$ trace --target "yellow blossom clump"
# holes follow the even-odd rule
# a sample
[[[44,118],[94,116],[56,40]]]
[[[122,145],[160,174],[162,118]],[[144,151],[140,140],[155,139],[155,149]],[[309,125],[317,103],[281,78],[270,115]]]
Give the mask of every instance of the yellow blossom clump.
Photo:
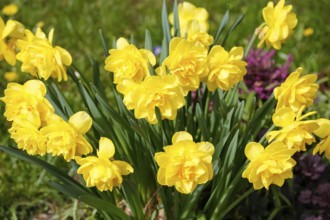
[[[236,84],[242,80],[244,75],[247,73],[246,67],[247,63],[242,60],[243,56],[243,47],[234,47],[228,52],[221,46],[215,45],[211,50],[208,56],[208,64],[209,72],[206,80],[208,89],[211,91],[215,91],[217,88],[221,88],[223,90],[228,90],[232,88]]]
[[[297,24],[298,21],[295,13],[291,11],[292,9],[292,5],[285,5],[285,0],[280,0],[275,7],[273,2],[269,2],[267,6],[263,10],[262,12],[265,23],[263,24],[257,29],[256,34],[258,34],[260,41],[257,47],[261,47],[266,41],[266,46],[271,46],[275,49],[280,50],[282,42],[286,40],[293,32],[293,30]]]
[[[46,91],[46,87],[41,81],[37,80],[29,80],[22,85],[15,83],[9,83],[6,88],[4,92],[4,97],[0,98],[6,104],[4,116],[6,117],[8,121],[13,121],[20,117],[24,118],[28,120],[34,124],[44,124],[49,116],[54,113],[54,109],[49,102],[45,97]]]
[[[273,184],[280,186],[282,186],[285,179],[293,177],[292,168],[295,166],[296,162],[291,158],[295,151],[294,149],[289,149],[282,141],[276,141],[268,145],[265,149],[261,144],[254,142],[248,144],[245,149],[245,154],[250,162],[247,167],[242,174],[242,178],[247,178],[249,182],[253,184],[254,189],[260,189],[264,187],[268,190],[270,185]]]
[[[304,28],[303,35],[306,37],[308,37],[314,34],[314,29],[312,28],[306,28],[305,30]]]
[[[180,30],[181,36],[185,37],[187,33],[188,23],[194,20],[197,21],[200,26],[200,31],[203,32],[207,32],[209,27],[208,22],[208,12],[203,8],[199,8],[188,2],[184,2],[179,4],[178,5],[178,13],[180,26]],[[173,26],[174,24],[174,15],[172,12],[169,16],[169,21]],[[172,35],[174,32],[174,28],[172,28]]]
[[[207,64],[206,66],[207,58],[207,49],[203,46],[194,43],[183,38],[175,37],[170,41],[169,50],[169,56],[165,59],[160,67],[156,69],[157,75],[164,75],[168,73],[177,76],[180,82],[180,84],[184,89],[186,93],[197,90],[200,84],[200,80],[207,74]]]
[[[128,109],[133,110],[134,108],[134,114],[137,119],[145,118],[149,123],[153,124],[157,123],[157,119],[156,115],[155,108],[158,108],[163,118],[174,120],[177,114],[177,110],[185,105],[184,93],[183,89],[179,86],[179,82],[177,77],[173,75],[166,75],[162,76],[150,76],[145,79],[140,85],[130,80],[126,80],[121,84],[117,85],[117,90],[123,94],[124,94],[124,103]]]
[[[306,151],[306,144],[310,145],[316,140],[312,134],[319,126],[317,122],[314,120],[301,121],[305,118],[316,113],[314,112],[310,112],[302,116],[302,112],[304,108],[303,106],[296,114],[291,108],[283,108],[277,111],[273,114],[272,118],[274,125],[283,128],[280,130],[272,131],[266,134],[266,136],[269,142],[275,140],[284,142],[289,149],[293,149],[296,151]]]
[[[186,37],[188,41],[191,41],[208,49],[211,44],[212,44],[214,40],[212,36],[205,32],[203,32],[202,33],[200,24],[195,20],[193,20],[189,22],[187,28],[187,35]]]
[[[276,110],[286,107],[290,107],[295,113],[303,106],[307,107],[312,105],[313,101],[316,96],[319,86],[315,83],[317,79],[317,74],[310,74],[300,77],[300,75],[303,69],[300,66],[296,71],[292,72],[282,84],[274,89],[274,96],[277,101],[278,99]]]
[[[92,124],[92,120],[90,116],[85,112],[81,111],[76,113],[70,117],[68,122],[65,121],[60,117],[54,114],[47,121],[47,125],[41,128],[40,131],[43,137],[43,139],[47,147],[47,153],[51,153],[53,156],[57,156],[62,155],[66,161],[70,161],[72,159],[76,156],[86,155],[92,151],[92,147],[83,135],[89,130]]]
[[[80,156],[75,157],[76,162],[80,165],[79,169],[77,171],[78,174],[82,174],[86,182],[86,187],[96,187],[99,191],[113,190],[113,187],[117,187],[121,185],[123,181],[123,175],[127,175],[134,172],[132,167],[126,162],[118,160],[114,160],[113,157],[115,153],[114,143],[109,139],[101,136],[99,143],[99,149],[96,156],[88,156],[84,158],[78,157]]]
[[[10,136],[17,144],[17,147],[20,149],[26,150],[27,153],[31,155],[42,155],[46,154],[46,146],[44,141],[43,140],[42,135],[39,130],[40,124],[34,121],[34,122],[24,118],[25,117],[18,117],[13,121],[12,126],[9,130]]]
[[[5,60],[8,64],[12,65],[12,66],[16,64],[16,46],[15,44],[18,39],[20,39],[24,38],[24,32],[25,28],[24,27],[20,22],[9,19],[5,24],[3,20],[0,16],[0,60]]]
[[[11,71],[7,72],[5,72],[4,77],[6,80],[10,82],[17,81],[19,77],[18,76],[17,72]]]
[[[314,131],[314,135],[315,134],[322,139],[321,140],[315,147],[313,151],[314,156],[317,153],[321,154],[325,152],[325,154],[326,158],[330,160],[330,120],[328,119],[322,118],[317,120],[319,127],[318,129]]]
[[[8,16],[11,16],[17,13],[18,9],[18,6],[16,4],[10,3],[12,4],[5,5],[2,9],[2,13]]]
[[[124,80],[128,79],[138,83],[144,80],[148,76],[150,75],[149,64],[153,66],[156,64],[156,59],[152,52],[146,49],[137,49],[135,45],[128,43],[126,39],[122,38],[119,38],[116,45],[118,49],[111,49],[109,52],[110,55],[106,58],[105,65],[105,69],[110,72],[113,72],[114,76],[114,84],[120,84]]]
[[[55,78],[59,81],[66,81],[68,78],[66,70],[66,67],[70,66],[72,62],[72,58],[69,52],[61,47],[57,46],[52,46],[53,37],[54,29],[49,32],[48,39],[43,31],[38,27],[35,34],[28,30],[25,31],[26,39],[22,40],[18,40],[16,44],[20,52],[16,55],[16,59],[22,62],[21,71],[29,73],[34,76],[45,79],[46,80],[50,77]]]
[[[172,138],[172,145],[163,147],[165,152],[159,152],[155,154],[155,160],[159,167],[157,175],[157,180],[160,185],[175,186],[176,190],[184,194],[188,194],[194,191],[198,184],[204,184],[213,178],[212,160],[212,156],[214,152],[214,146],[209,142],[204,142],[194,143],[192,136],[188,133],[183,131],[175,133]]]

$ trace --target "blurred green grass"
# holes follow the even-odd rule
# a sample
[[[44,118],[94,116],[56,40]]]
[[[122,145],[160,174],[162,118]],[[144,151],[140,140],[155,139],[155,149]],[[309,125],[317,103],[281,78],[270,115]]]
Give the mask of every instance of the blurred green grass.
[[[160,45],[162,38],[161,15],[162,0],[97,0],[93,1],[81,0],[16,0],[12,1],[2,0],[0,4],[0,8],[9,3],[16,3],[19,7],[19,11],[13,18],[20,21],[29,29],[35,29],[37,22],[44,22],[43,30],[48,32],[51,28],[55,28],[55,44],[67,49],[72,54],[74,65],[87,75],[91,75],[92,70],[89,58],[96,59],[100,64],[101,71],[106,76],[103,65],[105,59],[98,31],[102,30],[110,46],[113,38],[122,36],[128,38],[133,34],[138,45],[143,46],[145,28],[150,30],[154,45]],[[16,215],[20,219],[26,219],[38,213],[47,213],[53,207],[54,213],[77,212],[71,208],[76,203],[68,198],[57,194],[47,183],[48,176],[40,177],[41,169],[0,153],[0,218],[12,217]],[[300,21],[293,37],[288,40],[281,51],[285,53],[292,53],[294,57],[294,67],[301,66],[305,68],[305,73],[312,72],[317,72],[326,76],[330,76],[330,64],[328,60],[330,56],[330,27],[328,23],[330,4],[329,0],[309,1],[292,0],[287,2],[292,3]],[[238,0],[225,0],[221,1],[205,0],[190,0],[197,6],[206,8],[209,12],[210,34],[214,34],[221,19],[226,10],[230,10],[231,23],[242,13],[246,14],[244,20],[231,35],[226,45],[227,49],[235,45],[246,45],[249,37],[253,34],[255,29],[262,21],[261,9],[267,4],[268,0],[254,0],[250,1]],[[0,144],[8,143],[7,134],[8,125],[1,115]],[[329,94],[321,97],[324,103],[318,106],[324,117],[329,117]],[[75,100],[74,95],[71,91],[70,82],[62,84],[66,97],[70,100]],[[7,67],[0,63],[1,72],[1,97],[6,84],[2,74]],[[314,34],[309,37],[303,37],[303,30],[308,27],[314,28]],[[167,0],[168,11],[172,11],[173,0]],[[4,108],[1,102],[0,107],[2,113]],[[59,161],[57,165],[62,166],[63,162]],[[60,220],[64,216],[57,216]]]

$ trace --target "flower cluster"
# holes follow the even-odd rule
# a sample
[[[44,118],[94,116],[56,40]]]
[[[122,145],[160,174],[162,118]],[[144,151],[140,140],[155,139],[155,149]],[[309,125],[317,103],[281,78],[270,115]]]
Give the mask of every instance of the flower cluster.
[[[12,20],[7,20],[6,24],[0,16],[0,60],[4,60],[9,64],[13,66],[16,62],[16,40],[24,38],[24,30],[25,30],[24,26],[20,22]]]
[[[311,145],[316,140],[313,134],[320,126],[317,120],[307,120],[303,121],[305,118],[316,113],[317,112],[310,112],[303,115],[302,114],[306,107],[306,105],[311,105],[313,101],[312,97],[315,97],[318,87],[316,83],[316,74],[311,74],[300,77],[300,73],[303,69],[298,67],[297,71],[290,74],[284,83],[274,89],[275,98],[278,99],[277,105],[274,113],[272,119],[274,126],[281,127],[281,129],[266,133],[267,140],[270,142],[274,141],[278,142],[282,142],[287,149],[293,149],[291,156],[298,151],[306,151],[306,144]],[[250,176],[244,175],[251,182],[256,181]],[[286,174],[282,172],[282,178],[289,178]],[[320,147],[319,147],[314,150],[314,152],[318,152]],[[278,174],[278,172],[273,170],[273,174]],[[252,159],[250,163],[254,163],[254,159]],[[317,145],[321,147],[325,145]],[[322,148],[321,153],[324,151]],[[264,184],[265,187],[268,186]]]
[[[186,132],[178,132],[173,135],[172,140],[173,145],[165,146],[164,149],[165,152],[160,152],[155,154],[155,160],[160,167],[157,176],[158,183],[162,185],[173,186],[181,193],[188,194],[195,190],[198,184],[203,184],[212,179],[213,175],[212,164],[212,157],[214,150],[214,146],[209,142],[194,143],[191,135]]]
[[[278,141],[273,142],[265,148],[260,144],[255,142],[248,143],[245,149],[245,154],[249,160],[252,160],[248,166],[244,171],[242,175],[243,178],[248,178],[251,183],[253,183],[253,187],[256,189],[261,189],[262,187],[269,188],[270,184],[275,184],[279,186],[282,186],[286,178],[292,178],[293,174],[292,169],[296,163],[291,157],[296,150],[290,149],[282,142]]]
[[[206,33],[208,30],[209,26],[207,21],[209,16],[207,11],[203,8],[199,8],[188,2],[185,2],[178,4],[178,12],[180,24],[180,28],[181,36],[185,36],[191,34],[190,30],[192,29],[191,26],[198,25],[199,32]],[[173,26],[174,24],[174,13],[169,14],[169,21]],[[174,28],[172,28],[172,34],[174,34]]]
[[[68,123],[54,113],[54,108],[45,97],[46,91],[45,85],[40,80],[29,80],[23,85],[15,83],[9,83],[5,92],[5,96],[0,99],[6,103],[6,109],[4,114],[8,121],[12,121],[12,126],[9,130],[10,135],[16,142],[19,148],[26,150],[28,154],[35,155],[43,155],[50,152],[53,155],[63,155],[65,160],[69,161],[75,157],[73,156],[86,154],[92,152],[92,147],[83,136],[90,128],[92,124],[92,120],[88,114],[84,112],[79,112],[71,116]]]
[[[61,47],[57,46],[53,47],[52,45],[54,29],[49,32],[48,39],[45,34],[39,27],[34,35],[30,30],[25,30],[26,39],[18,40],[16,44],[20,52],[16,55],[16,59],[22,62],[21,71],[29,73],[34,76],[47,80],[49,77],[56,78],[60,81],[65,80],[66,82],[67,78],[66,67],[71,65],[72,61],[71,55],[66,50]]]
[[[74,158],[80,166],[76,173],[82,174],[86,182],[86,187],[97,187],[99,191],[113,190],[113,187],[120,186],[123,180],[122,176],[127,175],[133,172],[133,168],[127,163],[123,161],[117,160],[112,160],[115,153],[114,143],[109,139],[105,137],[101,137],[99,141],[99,149],[97,152],[97,156],[88,156],[84,158],[78,156]]]
[[[229,89],[242,80],[246,72],[246,62],[242,61],[243,57],[243,47],[233,47],[229,53],[222,46],[214,46],[209,53],[206,47],[198,42],[178,37],[174,37],[170,42],[169,51],[169,55],[155,71],[157,75],[150,75],[149,69],[155,64],[155,58],[150,51],[143,49],[138,50],[134,45],[129,45],[127,41],[121,38],[117,41],[117,49],[111,49],[105,63],[105,69],[114,73],[114,83],[117,84],[117,90],[124,95],[124,103],[128,109],[133,110],[136,118],[145,118],[149,123],[154,124],[158,121],[156,115],[155,108],[159,108],[163,119],[175,119],[177,110],[186,104],[184,97],[191,91],[196,91],[199,87],[201,82],[207,82],[208,90],[213,91],[218,88],[225,90]]]
[[[260,47],[266,42],[267,46],[271,46],[275,49],[280,50],[282,42],[286,40],[293,32],[293,30],[297,24],[298,21],[294,12],[291,12],[292,8],[292,5],[285,5],[285,0],[280,0],[275,7],[273,2],[269,2],[267,6],[263,10],[262,12],[265,23],[260,26],[257,30],[256,33],[259,37],[261,41],[259,42],[258,47]]]

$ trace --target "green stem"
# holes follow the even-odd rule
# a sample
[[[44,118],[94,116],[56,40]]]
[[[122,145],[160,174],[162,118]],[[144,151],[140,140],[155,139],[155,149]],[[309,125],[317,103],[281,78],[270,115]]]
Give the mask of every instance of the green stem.
[[[245,49],[244,53],[244,57],[245,59],[248,55],[250,51],[255,40],[257,35],[254,33],[247,46]]]
[[[273,124],[262,137],[259,141],[259,143],[263,145],[265,142],[267,133],[271,131],[275,128],[275,125]]]
[[[248,196],[253,192],[255,191],[254,188],[249,188],[251,189],[247,191],[241,196],[228,206],[221,214],[222,218],[223,217],[237,205],[244,199]]]

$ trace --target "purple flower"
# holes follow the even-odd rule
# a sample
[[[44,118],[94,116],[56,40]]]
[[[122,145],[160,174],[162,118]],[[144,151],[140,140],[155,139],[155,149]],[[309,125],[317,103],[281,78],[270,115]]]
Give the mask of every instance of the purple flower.
[[[312,191],[311,191],[307,189],[305,190],[300,191],[299,195],[298,196],[298,202],[300,202],[302,204],[310,204],[312,201]]]
[[[289,69],[292,63],[293,59],[292,54],[288,55],[286,63],[280,66],[276,66],[273,57],[276,52],[275,50],[265,51],[267,50],[260,49],[254,50],[252,48],[246,60],[248,64],[247,67],[247,73],[244,79],[249,91],[254,91],[261,99],[266,100],[272,93],[274,88],[284,81],[289,74]]]
[[[321,156],[308,154],[309,155],[303,155],[298,158],[298,162],[297,169],[299,171],[306,177],[311,178],[309,179],[315,180],[319,178],[321,174],[325,171],[326,167],[326,166],[322,161],[322,160]]]
[[[317,189],[314,196],[313,197],[313,203],[323,208],[330,208],[330,183],[322,183],[324,184],[320,184]]]

